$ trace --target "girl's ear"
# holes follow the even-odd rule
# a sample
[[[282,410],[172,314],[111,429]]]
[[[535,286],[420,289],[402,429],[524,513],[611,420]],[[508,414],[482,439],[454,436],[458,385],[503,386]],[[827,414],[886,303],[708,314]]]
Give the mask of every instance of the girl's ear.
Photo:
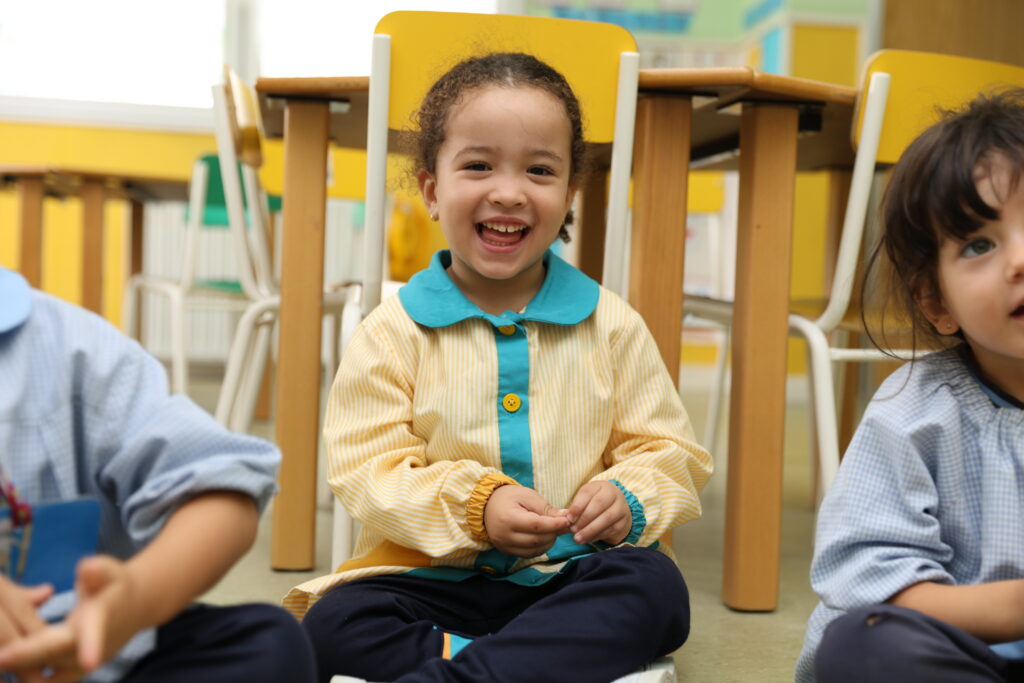
[[[577,192],[578,186],[576,181],[574,181],[569,183],[567,191],[566,203],[565,208],[566,215],[572,208],[576,192]]]
[[[436,190],[436,178],[428,171],[422,168],[417,174],[417,179],[420,192],[431,220],[437,221],[438,217]]]
[[[942,301],[941,294],[935,292],[918,289],[915,293],[915,301],[926,318],[940,335],[951,335],[956,333],[960,328],[958,323],[953,317]]]

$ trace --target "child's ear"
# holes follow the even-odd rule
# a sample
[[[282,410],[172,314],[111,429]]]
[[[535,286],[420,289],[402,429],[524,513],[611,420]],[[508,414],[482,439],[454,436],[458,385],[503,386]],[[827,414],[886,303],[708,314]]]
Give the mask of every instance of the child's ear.
[[[959,330],[959,324],[952,316],[944,304],[940,293],[922,289],[915,290],[915,301],[926,318],[940,335],[953,335]]]
[[[422,168],[417,174],[417,179],[420,192],[431,220],[435,221],[438,219],[436,191],[436,178],[428,171]]]

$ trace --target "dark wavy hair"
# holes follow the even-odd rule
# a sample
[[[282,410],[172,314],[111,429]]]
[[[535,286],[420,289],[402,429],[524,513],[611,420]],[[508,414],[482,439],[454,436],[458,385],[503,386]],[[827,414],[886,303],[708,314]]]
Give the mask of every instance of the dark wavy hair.
[[[584,167],[586,148],[582,132],[583,128],[581,107],[572,89],[562,74],[534,56],[522,53],[493,53],[464,60],[445,73],[428,91],[414,119],[418,126],[414,160],[420,169],[435,174],[437,154],[446,137],[446,125],[451,109],[464,100],[471,91],[490,86],[514,88],[521,87],[533,87],[547,92],[563,103],[571,129],[570,156],[570,182],[577,181]],[[573,218],[571,209],[564,220],[558,235],[565,241],[570,240],[565,226],[572,223]]]
[[[978,193],[975,180],[975,169],[990,164],[994,153],[1004,155],[1012,170],[1011,184],[1015,187],[1024,168],[1024,89],[1008,89],[981,95],[956,110],[939,110],[941,118],[910,144],[894,167],[882,203],[880,237],[867,262],[861,293],[862,317],[872,343],[885,352],[894,348],[886,328],[896,318],[904,328],[910,323],[911,347],[916,350],[920,346],[941,348],[965,340],[961,332],[945,337],[935,332],[916,303],[920,297],[939,295],[938,263],[940,246],[945,238],[962,240],[980,228],[984,222],[998,219],[1000,209],[986,203]],[[870,323],[866,315],[872,284],[888,283],[880,318]]]

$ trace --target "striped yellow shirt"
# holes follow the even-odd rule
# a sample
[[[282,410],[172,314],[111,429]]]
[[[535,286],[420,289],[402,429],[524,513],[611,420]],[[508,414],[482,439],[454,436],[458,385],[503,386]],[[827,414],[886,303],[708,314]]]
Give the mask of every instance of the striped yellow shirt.
[[[408,572],[452,581],[482,572],[526,585],[541,583],[574,559],[598,548],[577,545],[567,533],[545,555],[524,559],[497,552],[481,532],[483,507],[494,484],[511,479],[533,489],[554,506],[565,509],[581,486],[592,480],[612,480],[622,490],[633,511],[633,527],[625,542],[653,546],[672,528],[701,514],[698,493],[713,469],[708,452],[695,443],[691,425],[650,334],[639,315],[622,300],[552,254],[546,254],[547,274],[540,291],[522,312],[490,316],[468,301],[447,277],[448,252],[439,252],[430,266],[364,320],[349,343],[330,394],[324,429],[329,482],[352,516],[363,524],[352,558],[333,573],[295,587],[283,602],[299,618],[324,593],[343,582],[374,575]]]

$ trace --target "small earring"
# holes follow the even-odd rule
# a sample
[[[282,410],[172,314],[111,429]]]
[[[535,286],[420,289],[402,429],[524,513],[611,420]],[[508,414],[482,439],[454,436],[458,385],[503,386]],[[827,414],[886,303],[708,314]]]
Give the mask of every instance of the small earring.
[[[436,212],[432,212],[431,214],[430,212],[430,220],[436,222],[438,219],[438,215]]]
[[[952,330],[954,326],[953,325],[951,322],[947,322],[945,326],[946,330]]]

